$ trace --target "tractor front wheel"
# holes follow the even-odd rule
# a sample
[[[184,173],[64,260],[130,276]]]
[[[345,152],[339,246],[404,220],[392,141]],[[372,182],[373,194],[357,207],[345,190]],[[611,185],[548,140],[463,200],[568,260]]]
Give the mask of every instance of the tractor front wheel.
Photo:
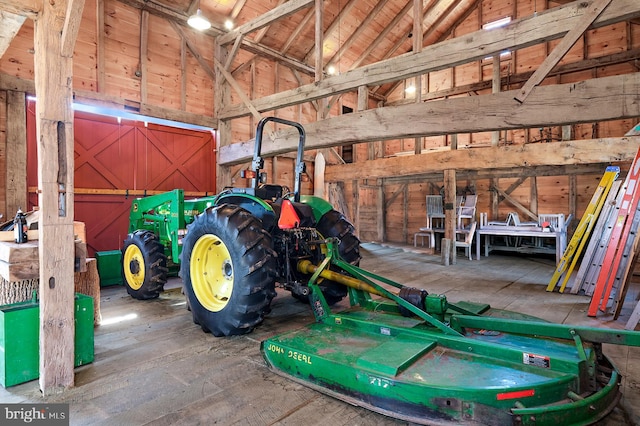
[[[216,336],[238,335],[248,333],[263,320],[264,315],[269,311],[271,301],[275,295],[276,255],[271,246],[271,236],[263,228],[260,221],[247,211],[235,205],[224,204],[220,206],[209,208],[190,225],[183,241],[183,248],[181,256],[181,274],[188,303],[195,323],[200,325],[205,332],[210,332]]]
[[[122,251],[123,257],[123,277],[127,291],[134,299],[143,300],[157,298],[162,291],[167,280],[167,258],[164,252],[164,248],[154,233],[144,230],[138,230],[127,235]]]

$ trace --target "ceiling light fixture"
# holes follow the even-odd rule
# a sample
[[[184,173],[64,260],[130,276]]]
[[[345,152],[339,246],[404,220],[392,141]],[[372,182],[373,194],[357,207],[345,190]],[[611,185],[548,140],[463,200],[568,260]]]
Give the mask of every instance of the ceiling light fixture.
[[[227,19],[224,24],[224,27],[228,30],[230,31],[231,30],[234,28],[234,24],[232,20],[231,19]]]
[[[197,12],[189,17],[187,21],[188,25],[195,29],[202,31],[209,29],[211,25],[210,21],[204,16],[203,16],[201,11],[199,1],[198,6]]]

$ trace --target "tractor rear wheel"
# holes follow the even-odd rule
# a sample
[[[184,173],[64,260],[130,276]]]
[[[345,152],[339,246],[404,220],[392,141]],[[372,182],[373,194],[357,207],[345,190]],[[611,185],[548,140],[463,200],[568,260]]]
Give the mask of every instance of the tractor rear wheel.
[[[143,300],[157,298],[162,291],[167,280],[167,258],[164,252],[164,248],[154,233],[144,230],[138,230],[129,234],[125,240],[122,251],[123,255],[123,279],[128,292],[134,299]]]
[[[250,332],[260,323],[269,311],[271,301],[275,295],[276,255],[272,248],[271,236],[262,226],[260,221],[247,211],[235,205],[224,204],[220,206],[209,208],[190,225],[183,241],[180,274],[183,280],[185,292],[195,323],[200,325],[205,332],[210,332],[216,336],[240,335]]]
[[[318,232],[325,238],[333,237],[338,238],[340,243],[338,247],[339,253],[343,260],[353,265],[358,266],[361,258],[360,253],[360,241],[355,235],[355,229],[351,223],[347,220],[343,214],[336,210],[330,210],[321,217],[317,225]],[[342,284],[324,279],[318,283],[328,304],[332,305],[340,301],[347,295],[348,291],[347,287]],[[310,299],[306,296],[293,294],[299,300],[308,303]],[[332,267],[330,268],[338,272],[345,272]]]

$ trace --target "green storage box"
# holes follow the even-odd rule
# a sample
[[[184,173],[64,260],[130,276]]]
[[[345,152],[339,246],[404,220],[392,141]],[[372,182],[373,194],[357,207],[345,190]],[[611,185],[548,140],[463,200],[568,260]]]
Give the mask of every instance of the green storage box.
[[[120,250],[113,250],[109,251],[96,252],[95,257],[96,255],[98,273],[100,278],[100,286],[102,287],[114,285],[119,285],[123,284],[122,271],[122,254]]]
[[[0,306],[0,383],[4,388],[39,378],[39,303],[32,301],[13,304]],[[78,366],[94,362],[94,336],[93,299],[87,295],[75,294],[75,353],[74,366]]]

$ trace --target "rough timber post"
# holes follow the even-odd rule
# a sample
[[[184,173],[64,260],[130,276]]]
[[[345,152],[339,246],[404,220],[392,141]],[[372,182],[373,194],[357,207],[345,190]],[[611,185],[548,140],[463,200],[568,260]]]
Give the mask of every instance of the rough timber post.
[[[34,25],[36,109],[36,128],[38,144],[38,187],[41,216],[39,221],[40,303],[40,357],[39,378],[40,388],[45,396],[62,391],[74,385],[74,271],[73,190],[74,150],[72,96],[72,54],[85,0],[44,1]]]

